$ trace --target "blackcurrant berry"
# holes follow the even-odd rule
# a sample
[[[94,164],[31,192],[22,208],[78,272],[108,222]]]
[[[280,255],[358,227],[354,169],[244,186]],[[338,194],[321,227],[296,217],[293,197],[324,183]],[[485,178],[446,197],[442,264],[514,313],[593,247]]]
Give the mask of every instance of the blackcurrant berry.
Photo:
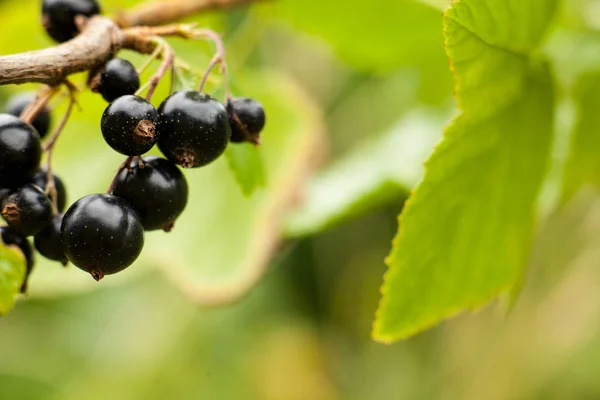
[[[163,101],[159,108],[159,123],[157,128],[159,133],[158,145],[163,154],[171,161],[186,168],[201,167],[217,159],[224,151],[228,145],[231,134],[227,112],[222,104],[210,96],[194,91],[178,91]]]
[[[137,156],[145,153],[153,147],[157,138],[155,126],[158,121],[158,116],[157,111],[151,103],[141,97],[133,95],[126,95],[114,100],[105,110],[101,120],[101,131],[106,142],[115,150],[120,153],[130,156]]]
[[[265,123],[265,113],[261,104],[255,100],[248,98],[235,98],[227,102],[227,109],[229,116],[229,120],[231,127],[231,141],[237,143],[246,141],[258,144],[260,133],[264,127]]]
[[[63,212],[65,208],[67,200],[67,194],[65,186],[62,180],[55,174],[53,174],[54,178],[54,183],[56,192],[57,208],[59,212]],[[33,183],[41,188],[45,193],[47,186],[47,171],[45,167],[42,167],[36,174],[33,179]]]
[[[91,88],[95,91],[99,92],[106,101],[110,102],[122,96],[134,94],[139,88],[140,84],[139,76],[135,68],[129,61],[119,58],[113,58],[106,63],[100,73],[98,83]]]
[[[184,176],[175,164],[162,158],[152,156],[143,158],[144,168],[139,168],[136,162],[132,163],[130,173],[126,168],[120,173],[112,194],[126,200],[136,211],[140,217],[145,230],[163,229],[169,231],[172,227],[176,219],[182,212],[186,205],[188,197],[188,185]]]
[[[100,280],[105,275],[116,273],[126,268],[134,262],[142,251],[144,240],[144,233],[142,224],[135,210],[124,200],[112,195],[102,194],[95,194],[84,197],[76,202],[69,208],[64,217],[61,229],[61,237],[65,254],[70,261],[79,268],[91,274],[96,280]]]
[[[34,243],[35,247],[40,254],[46,258],[51,260],[60,262],[66,266],[67,264],[67,259],[64,252],[61,237],[61,227],[64,215],[61,214],[54,217],[50,223],[42,230],[34,236]]]
[[[81,15],[86,17],[90,17],[101,12],[99,4],[96,0],[43,0],[42,5],[42,23],[47,33],[57,42],[64,42],[76,36],[80,32],[75,21],[76,16]]]
[[[23,236],[8,227],[0,227],[0,235],[3,242],[7,245],[14,245],[18,247],[24,255],[26,262],[26,273],[25,278],[21,286],[20,291],[22,293],[26,293],[27,289],[27,285],[29,276],[34,266],[35,258],[31,245],[27,239]]]
[[[40,231],[50,222],[53,216],[53,211],[52,204],[50,200],[39,186],[32,184],[26,184],[7,196],[2,202],[1,215],[12,229],[24,236],[29,236],[37,234]]]
[[[30,180],[34,175],[38,168],[41,156],[41,148],[40,137],[33,127],[13,115],[5,114],[0,114],[0,187],[15,187]]]
[[[19,117],[28,105],[34,101],[36,97],[35,93],[29,92],[25,92],[14,95],[8,102],[6,108],[6,112],[17,117]],[[47,135],[51,122],[51,115],[48,107],[44,106],[34,119],[31,124],[42,138]]]
[[[0,205],[1,205],[5,198],[11,193],[11,189],[9,188],[0,188]]]

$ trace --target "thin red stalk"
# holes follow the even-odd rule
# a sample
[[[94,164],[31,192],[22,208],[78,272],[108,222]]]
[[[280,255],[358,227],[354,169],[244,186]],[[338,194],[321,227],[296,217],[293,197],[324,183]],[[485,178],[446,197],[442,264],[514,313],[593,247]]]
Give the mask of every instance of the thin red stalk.
[[[50,137],[44,146],[43,150],[47,153],[47,177],[46,192],[52,201],[54,214],[58,214],[57,200],[57,196],[53,171],[52,170],[52,166],[53,152],[57,141],[67,122],[71,115],[74,104],[76,103],[75,98],[75,87],[70,82],[66,81],[66,85],[69,91],[70,99],[67,108],[59,125],[55,128]]]
[[[163,48],[163,59],[158,69],[154,75],[150,79],[150,85],[147,92],[146,97],[147,100],[150,101],[158,85],[161,80],[165,75],[169,69],[173,65],[175,56],[173,50],[170,45],[165,42]]]
[[[110,185],[107,190],[107,194],[111,194],[115,187],[119,177],[122,171],[126,169],[129,170],[131,169],[131,165],[132,161],[137,157],[133,156],[129,156],[119,167]]]

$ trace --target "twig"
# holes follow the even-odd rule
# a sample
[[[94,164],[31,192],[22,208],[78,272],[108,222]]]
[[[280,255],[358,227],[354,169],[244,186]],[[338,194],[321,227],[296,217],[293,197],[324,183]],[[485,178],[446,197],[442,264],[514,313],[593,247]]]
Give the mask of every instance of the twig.
[[[122,32],[113,21],[105,17],[98,16],[89,19],[83,32],[75,38],[62,44],[42,50],[33,51],[12,55],[0,56],[0,85],[9,84],[18,84],[28,82],[37,82],[44,83],[54,86],[60,84],[69,74],[90,70],[106,61],[115,52],[122,47],[124,39]]]

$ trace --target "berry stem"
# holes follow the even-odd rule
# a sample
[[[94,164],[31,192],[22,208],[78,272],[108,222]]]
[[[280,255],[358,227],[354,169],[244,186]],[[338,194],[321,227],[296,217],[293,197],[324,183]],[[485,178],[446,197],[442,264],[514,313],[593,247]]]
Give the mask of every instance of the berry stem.
[[[47,104],[54,95],[58,92],[59,88],[58,86],[45,86],[38,94],[35,100],[24,109],[20,117],[24,122],[31,123],[39,113]]]
[[[53,206],[54,215],[58,215],[57,196],[54,175],[52,169],[53,152],[58,139],[72,113],[73,107],[76,103],[76,99],[75,95],[76,91],[76,87],[68,80],[64,81],[69,93],[69,102],[64,115],[58,126],[54,130],[42,150],[46,152],[47,176],[46,192],[49,196]]]
[[[202,91],[210,73],[214,67],[219,63],[221,71],[223,75],[225,90],[226,100],[232,99],[228,76],[228,69],[226,61],[226,55],[225,48],[221,36],[214,31],[209,29],[196,29],[190,32],[191,36],[195,38],[204,37],[212,41],[216,47],[216,52],[211,60],[207,69],[200,83],[198,91]]]
[[[140,75],[150,66],[152,62],[158,58],[163,51],[164,49],[164,44],[161,42],[159,42],[155,49],[152,53],[146,60],[142,66],[137,70],[138,74],[139,75]]]
[[[149,80],[149,87],[148,91],[146,95],[146,100],[150,101],[158,85],[161,80],[165,75],[169,69],[173,67],[175,56],[174,51],[170,45],[163,39],[157,36],[155,39],[159,44],[157,45],[162,47],[161,51],[163,59],[161,64],[156,72]]]
[[[135,156],[129,156],[119,167],[116,173],[107,190],[107,194],[111,194],[117,182],[119,176],[122,171],[126,169],[129,170],[131,169],[131,165],[132,161],[137,157]]]

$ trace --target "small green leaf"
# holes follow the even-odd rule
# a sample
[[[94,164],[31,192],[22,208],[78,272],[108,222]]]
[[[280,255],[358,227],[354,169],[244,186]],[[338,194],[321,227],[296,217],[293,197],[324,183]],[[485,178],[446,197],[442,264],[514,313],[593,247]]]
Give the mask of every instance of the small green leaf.
[[[16,296],[19,292],[25,277],[26,269],[26,263],[23,254],[13,246],[5,246],[0,239],[0,315],[5,315],[13,308]]]
[[[581,76],[575,87],[574,100],[577,108],[578,118],[576,125],[572,134],[570,152],[565,167],[563,178],[563,200],[567,201],[580,189],[587,184],[600,189],[600,158],[598,154],[600,147],[600,112],[600,71]]]
[[[528,259],[534,226],[536,202],[545,173],[551,146],[554,96],[552,79],[547,65],[529,57],[550,21],[555,1],[527,0],[517,4],[500,0],[457,0],[444,18],[447,51],[456,77],[456,95],[463,112],[446,131],[444,139],[427,163],[425,177],[405,206],[400,221],[401,227],[387,261],[389,268],[382,290],[383,295],[374,326],[373,336],[378,340],[387,342],[408,337],[464,310],[480,307],[494,297],[511,291],[519,282]]]
[[[266,182],[266,176],[264,167],[260,152],[260,148],[248,143],[231,143],[228,147],[226,154],[229,166],[242,192],[246,197],[250,196],[259,188],[264,186]]]

